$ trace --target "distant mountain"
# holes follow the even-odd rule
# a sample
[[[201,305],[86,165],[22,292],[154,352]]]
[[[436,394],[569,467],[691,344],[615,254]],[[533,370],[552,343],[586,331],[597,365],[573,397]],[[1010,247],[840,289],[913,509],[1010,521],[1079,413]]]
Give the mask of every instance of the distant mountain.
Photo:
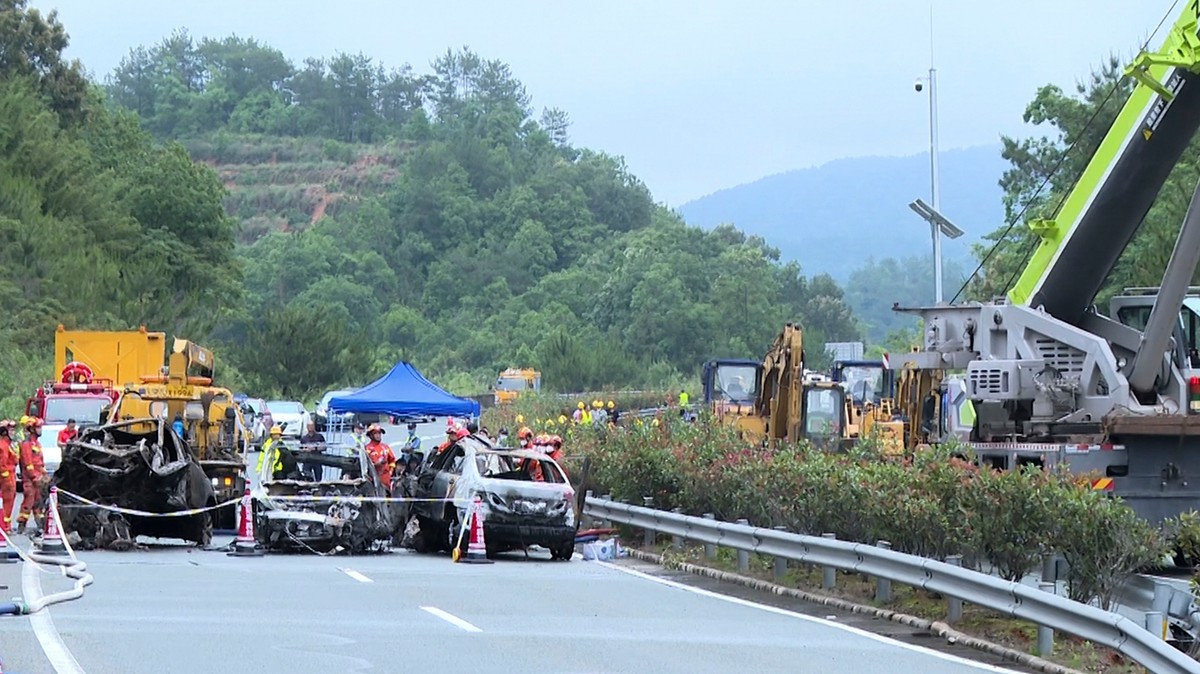
[[[770,245],[779,248],[784,259],[798,261],[808,276],[825,272],[842,282],[868,259],[930,254],[931,246],[929,229],[907,205],[918,197],[930,203],[929,154],[902,157],[862,157],[836,160],[815,168],[791,171],[720,191],[687,203],[678,209],[689,224],[710,228],[722,223],[732,223],[745,232],[763,236]],[[1007,166],[997,145],[939,152],[942,213],[966,232],[965,237],[943,243],[944,257],[969,263],[971,243],[1001,225],[1004,213],[998,181]]]

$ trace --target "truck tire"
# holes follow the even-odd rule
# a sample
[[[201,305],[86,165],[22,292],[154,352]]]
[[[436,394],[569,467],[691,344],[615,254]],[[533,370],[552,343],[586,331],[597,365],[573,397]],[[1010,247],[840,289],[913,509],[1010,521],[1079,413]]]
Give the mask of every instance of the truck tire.
[[[213,534],[215,512],[206,512],[195,516],[195,526],[196,530],[193,540],[199,547],[204,548],[208,547],[211,543]]]

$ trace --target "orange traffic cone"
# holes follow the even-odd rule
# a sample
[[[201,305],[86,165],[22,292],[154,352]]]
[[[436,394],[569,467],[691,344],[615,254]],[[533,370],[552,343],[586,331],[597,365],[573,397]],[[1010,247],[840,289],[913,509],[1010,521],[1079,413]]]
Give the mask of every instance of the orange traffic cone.
[[[487,558],[484,534],[484,518],[481,497],[477,495],[472,505],[471,518],[471,535],[466,556],[460,560],[466,563],[483,564],[494,563]]]
[[[234,544],[234,549],[228,556],[249,557],[256,557],[263,556],[263,551],[258,548],[255,538],[252,511],[251,493],[249,487],[246,487],[240,508],[241,512],[238,534]]]
[[[38,553],[55,556],[67,554],[58,525],[57,506],[57,487],[51,486],[50,488],[45,519],[44,534],[38,546]]]

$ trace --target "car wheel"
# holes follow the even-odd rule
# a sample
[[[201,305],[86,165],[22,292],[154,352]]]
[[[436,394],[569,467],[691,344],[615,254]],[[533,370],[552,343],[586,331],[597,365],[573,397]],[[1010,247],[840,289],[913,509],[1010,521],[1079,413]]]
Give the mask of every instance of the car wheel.
[[[197,516],[197,532],[195,540],[199,547],[207,547],[211,544],[214,527],[213,519],[214,513],[203,513]]]
[[[573,540],[551,548],[551,560],[557,560],[568,561],[573,557],[575,546]]]

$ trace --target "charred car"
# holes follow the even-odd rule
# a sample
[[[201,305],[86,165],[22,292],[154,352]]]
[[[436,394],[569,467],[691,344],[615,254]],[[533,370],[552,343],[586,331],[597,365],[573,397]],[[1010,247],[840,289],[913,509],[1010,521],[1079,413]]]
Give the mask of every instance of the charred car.
[[[62,491],[70,492],[103,506],[115,506],[123,509],[166,515],[201,509],[216,505],[214,489],[198,460],[165,420],[149,418],[121,421],[87,429],[64,447],[61,464],[54,475],[52,484]],[[60,512],[65,533],[79,535],[81,547],[130,548],[138,535],[183,539],[206,547],[211,541],[213,526],[211,511],[178,516],[125,515],[100,507],[76,503],[64,495],[60,501]]]
[[[264,461],[260,474],[260,487],[254,500],[255,534],[258,543],[268,549],[319,552],[365,552],[374,547],[385,547],[394,535],[394,520],[387,504],[373,499],[388,495],[366,453],[362,448],[322,446],[304,451],[277,445],[270,451],[279,451],[279,469],[273,458]],[[312,480],[313,466],[319,466],[320,480]]]
[[[398,495],[419,499],[397,505],[399,520],[408,523],[402,541],[418,551],[450,550],[457,546],[466,551],[468,537],[459,535],[475,496],[480,497],[484,518],[484,537],[489,554],[538,545],[549,549],[552,559],[569,560],[573,554],[577,525],[573,489],[561,467],[546,455],[535,451],[499,449],[484,438],[474,435],[462,438],[442,452],[431,455],[417,470],[402,477],[397,484]]]

